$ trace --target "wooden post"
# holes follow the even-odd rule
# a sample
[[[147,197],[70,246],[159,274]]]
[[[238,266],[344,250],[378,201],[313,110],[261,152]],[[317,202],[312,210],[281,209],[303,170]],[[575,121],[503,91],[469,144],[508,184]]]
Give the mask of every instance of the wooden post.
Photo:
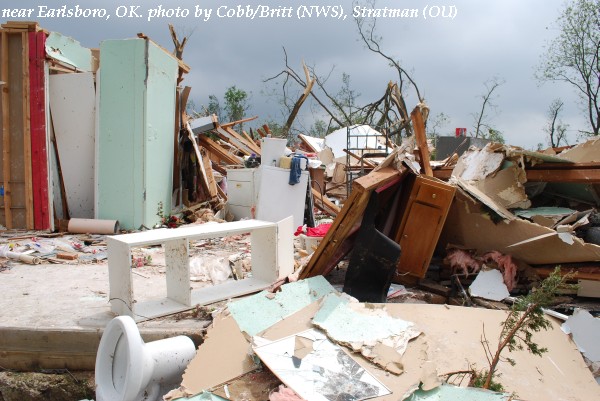
[[[45,230],[50,228],[50,210],[48,174],[48,159],[46,113],[45,86],[45,33],[41,31],[29,32],[29,71],[31,134],[31,161],[32,169],[34,226],[36,230]]]
[[[5,227],[9,229],[13,228],[12,221],[10,178],[10,169],[11,165],[10,160],[10,137],[9,120],[10,116],[9,111],[9,95],[10,87],[8,82],[9,78],[8,69],[9,65],[8,38],[8,33],[2,31],[1,38],[2,53],[1,56],[2,61],[0,79],[4,83],[2,87],[2,114],[3,118],[2,131],[2,142],[3,146],[2,159],[3,170],[4,198]]]
[[[22,103],[23,111],[23,139],[24,157],[23,161],[24,167],[25,199],[25,220],[27,229],[34,229],[34,214],[32,174],[31,145],[30,86],[29,61],[28,55],[29,53],[29,43],[28,32],[21,33],[22,49],[22,57],[23,61],[22,65],[23,77],[23,99]]]

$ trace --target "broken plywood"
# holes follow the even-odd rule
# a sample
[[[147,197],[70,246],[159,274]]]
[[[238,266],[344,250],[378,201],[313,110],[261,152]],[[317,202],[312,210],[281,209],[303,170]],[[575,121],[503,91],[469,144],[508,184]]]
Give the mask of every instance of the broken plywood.
[[[385,309],[385,304],[372,304],[360,303],[347,295],[330,294],[323,299],[319,312],[315,315],[313,322],[316,326],[324,330],[332,340],[350,348],[355,352],[359,352],[368,359],[392,373],[399,374],[403,372],[401,360],[410,340],[418,336],[420,332],[414,329],[414,324],[405,320],[394,318],[388,315]]]
[[[521,208],[526,209],[531,206],[531,202],[528,198],[523,184],[526,182],[525,172],[513,163],[509,167],[502,169],[495,174],[489,176],[482,180],[473,183],[474,186],[493,199],[497,203],[506,208]]]
[[[254,350],[264,363],[288,386],[304,399],[312,401],[325,401],[336,399],[364,400],[379,396],[389,395],[390,391],[341,348],[329,341],[325,335],[318,330],[312,329],[267,344],[255,347]]]

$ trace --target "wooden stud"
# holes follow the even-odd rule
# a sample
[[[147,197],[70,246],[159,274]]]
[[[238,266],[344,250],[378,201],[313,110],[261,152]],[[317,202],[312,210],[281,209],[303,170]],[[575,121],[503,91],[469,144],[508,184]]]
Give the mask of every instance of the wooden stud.
[[[22,104],[23,110],[23,128],[24,162],[25,202],[25,220],[27,229],[34,229],[34,213],[32,171],[31,146],[31,133],[30,92],[29,55],[29,43],[28,32],[21,33],[23,61],[22,65],[23,75],[23,100]]]
[[[3,118],[2,131],[2,142],[3,146],[2,155],[4,194],[4,208],[5,226],[9,229],[13,229],[12,218],[12,210],[10,180],[11,179],[10,172],[11,165],[10,160],[10,136],[9,121],[10,117],[9,110],[9,96],[10,90],[8,70],[9,66],[8,33],[2,31],[1,36],[2,55],[1,56],[2,61],[1,68],[0,81],[4,82],[2,88],[2,114]]]

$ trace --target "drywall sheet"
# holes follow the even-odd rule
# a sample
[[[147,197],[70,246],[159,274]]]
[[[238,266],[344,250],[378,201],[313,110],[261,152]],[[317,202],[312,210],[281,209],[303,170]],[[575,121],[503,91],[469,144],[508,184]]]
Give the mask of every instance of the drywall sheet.
[[[486,145],[482,150],[477,149],[468,151],[460,157],[451,175],[466,181],[477,181],[482,180],[500,169],[504,160],[505,156],[503,152],[494,152],[492,147],[490,145]]]
[[[337,294],[333,293],[326,296],[321,303],[321,308],[312,320],[314,324],[325,331],[330,339],[336,342],[349,347],[356,352],[360,352],[363,356],[393,373],[399,374],[403,371],[401,360],[410,340],[418,336],[420,332],[415,329],[413,323],[400,319],[391,317],[386,311],[385,304],[370,304],[360,303],[345,294]]]
[[[566,160],[573,162],[581,163],[585,163],[600,162],[600,138],[595,138],[597,139],[592,139],[582,144],[580,144],[570,149],[565,150],[557,155],[558,158]]]
[[[262,346],[255,347],[254,350],[264,363],[289,387],[306,400],[317,401],[325,401],[341,399],[362,400],[390,394],[389,390],[360,365],[341,348],[329,341],[325,335],[314,329],[312,329]]]
[[[72,38],[56,32],[50,32],[46,40],[46,52],[48,56],[57,60],[63,62],[83,71],[93,71],[93,57],[90,49],[83,47],[79,42]]]
[[[214,387],[229,380],[258,368],[251,356],[251,346],[242,333],[234,318],[230,315],[220,314],[214,318],[212,327],[208,329],[204,342],[198,348],[197,353],[186,369],[183,375],[182,384],[185,393],[196,394]]]
[[[562,328],[565,333],[570,334],[580,350],[586,357],[593,362],[600,362],[600,344],[597,342],[600,337],[600,319],[594,317],[586,310],[580,309],[576,309],[572,316],[569,317],[565,323],[563,323]]]
[[[474,186],[493,199],[497,203],[506,208],[527,208],[531,206],[531,202],[528,198],[523,184],[526,180],[525,173],[522,169],[518,168],[516,164],[513,164],[499,171],[495,174],[487,177],[480,181],[475,182]]]
[[[504,284],[502,273],[496,269],[491,269],[489,270],[481,270],[474,281],[469,287],[469,291],[472,297],[473,296],[495,301],[501,301],[511,295],[510,294],[505,283]]]
[[[504,254],[508,254],[529,264],[558,264],[562,263],[600,261],[600,246],[586,243],[576,237],[572,237],[572,243],[565,242],[558,236],[556,231],[522,219],[517,218],[511,221],[494,222],[487,211],[478,202],[474,201],[459,191],[456,196],[443,229],[442,236],[439,242],[440,247],[451,244],[476,250],[481,253],[495,250]]]
[[[50,75],[49,82],[50,108],[63,178],[70,217],[83,218],[94,218],[94,179],[95,137],[95,90],[93,73],[82,73],[58,74]]]
[[[514,399],[510,394],[500,393],[482,389],[466,387],[467,388],[444,384],[432,390],[427,391],[419,390],[414,393],[406,401],[481,401],[509,401]]]
[[[423,334],[410,342],[402,360],[405,372],[398,376],[359,358],[354,358],[391,391],[391,395],[378,397],[373,400],[397,401],[414,392],[422,381],[429,377],[432,368],[440,374],[467,369],[471,364],[483,368],[488,365],[480,342],[483,326],[488,339],[497,339],[501,328],[500,324],[507,316],[505,311],[438,305],[406,304],[385,304],[385,308],[390,316],[413,322]],[[507,362],[501,362],[498,367],[499,378],[508,393],[515,392],[523,400],[555,400],[586,401],[592,399],[600,399],[600,388],[587,368],[577,347],[560,329],[559,324],[553,323],[551,330],[534,333],[534,339],[541,347],[547,347],[549,351],[540,358],[525,351],[510,352],[510,357],[516,361],[514,368]],[[266,333],[283,334],[310,322],[316,310],[311,306],[269,328]]]
[[[323,276],[315,276],[315,277],[300,281],[283,285],[280,290],[274,294],[264,291],[255,295],[230,303],[228,309],[235,319],[241,330],[251,336],[255,335],[265,330],[274,324],[300,310],[326,295],[335,291]]]

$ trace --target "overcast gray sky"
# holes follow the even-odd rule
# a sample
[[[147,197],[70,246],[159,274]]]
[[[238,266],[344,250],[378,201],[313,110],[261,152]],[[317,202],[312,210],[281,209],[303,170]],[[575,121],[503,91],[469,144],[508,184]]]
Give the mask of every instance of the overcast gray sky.
[[[290,65],[300,72],[302,60],[324,73],[335,67],[330,83],[332,91],[336,92],[343,72],[350,74],[353,89],[361,95],[359,104],[381,97],[388,81],[396,79],[396,74],[381,57],[368,51],[358,39],[357,27],[352,17],[352,2],[344,0],[245,0],[221,2],[210,0],[79,0],[49,1],[3,0],[0,9],[35,8],[32,17],[23,19],[38,21],[43,28],[73,37],[87,47],[98,47],[102,40],[131,38],[143,32],[167,49],[173,49],[167,24],[172,23],[180,34],[191,35],[183,59],[192,68],[183,83],[193,88],[191,97],[196,105],[207,104],[209,94],[221,95],[232,84],[252,94],[250,114],[258,114],[261,120],[281,119],[280,108],[272,97],[265,96],[264,79],[281,71],[284,66],[282,47],[286,48]],[[497,107],[490,111],[489,123],[504,133],[507,143],[532,149],[540,142],[546,143],[542,129],[547,119],[545,114],[553,99],[560,98],[566,103],[562,119],[570,125],[570,143],[577,141],[577,131],[587,127],[573,90],[564,84],[547,83],[540,87],[533,74],[547,43],[558,34],[553,25],[564,3],[560,0],[489,0],[483,1],[439,0],[434,2],[411,0],[378,0],[376,7],[418,9],[417,18],[379,18],[377,22],[382,48],[387,54],[400,60],[404,68],[411,71],[434,116],[442,112],[451,119],[441,130],[449,134],[457,127],[466,127],[471,133],[474,122],[473,114],[481,108],[481,96],[485,91],[484,82],[494,77],[504,80],[493,100]],[[82,8],[104,8],[111,18],[39,18],[40,4],[52,8],[73,7],[77,4]],[[285,11],[277,18],[218,17],[217,13],[236,12],[238,5],[254,7],[260,5],[283,8],[291,7],[290,18]],[[342,7],[347,18],[297,17],[297,10],[304,5]],[[188,17],[159,17],[148,20],[149,10],[161,6],[165,9],[189,9]],[[454,18],[422,18],[431,10],[434,14],[439,10],[449,13],[452,5],[456,14]],[[212,10],[208,21],[194,16],[196,7]],[[418,103],[414,92],[408,91],[407,104],[410,110]],[[120,12],[135,10],[140,17],[117,17]],[[305,106],[301,118],[311,121],[310,107]]]

